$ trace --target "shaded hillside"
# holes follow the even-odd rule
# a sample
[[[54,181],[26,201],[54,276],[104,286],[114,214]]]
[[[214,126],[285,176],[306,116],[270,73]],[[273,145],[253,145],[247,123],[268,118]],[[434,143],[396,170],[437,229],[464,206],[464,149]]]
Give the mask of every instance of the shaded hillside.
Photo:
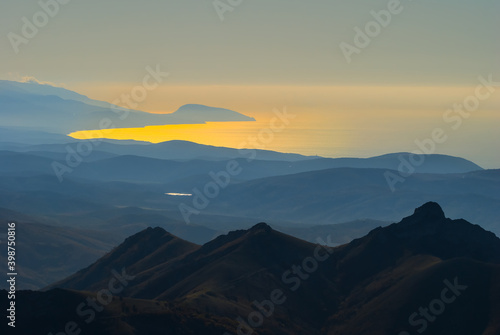
[[[36,218],[0,208],[0,221],[5,222],[16,221],[18,276],[17,289],[38,289],[58,280],[66,277],[82,267],[98,259],[118,243],[119,237],[109,231],[99,231],[73,228],[69,227],[56,227],[39,223]],[[0,234],[0,247],[6,248],[7,237],[6,232]],[[6,253],[0,253],[0,262],[7,264]],[[0,288],[7,288],[7,281],[0,282]]]
[[[75,217],[66,215],[57,216],[54,218],[60,218],[60,222],[46,216],[28,215],[6,209],[0,208],[0,220],[4,222],[17,222],[18,246],[19,276],[17,284],[17,289],[40,289],[50,284],[65,278],[100,258],[128,236],[146,228],[151,224],[160,225],[180,236],[187,236],[195,242],[205,243],[218,235],[217,231],[205,227],[185,224],[168,217],[168,213],[144,210],[137,208],[127,208],[102,210]],[[0,233],[0,246],[6,246],[7,237],[6,233]],[[0,261],[7,263],[6,254],[0,254]],[[98,227],[88,224],[89,220],[98,223]],[[7,283],[1,282],[0,288],[7,288]]]
[[[79,273],[78,278],[90,278],[85,284],[73,276],[55,286],[94,290],[105,284],[101,279],[91,280],[93,271],[113,259],[119,259],[120,251],[128,245],[144,258],[146,266],[137,267],[137,260],[116,263],[134,277],[120,295],[128,297],[164,301],[181,310],[191,310],[216,318],[240,320],[254,311],[255,303],[268,299],[279,289],[281,300],[273,306],[273,312],[254,329],[257,334],[386,334],[406,331],[412,335],[423,328],[424,323],[418,315],[419,324],[407,321],[420,306],[427,306],[440,297],[449,302],[440,302],[447,311],[436,312],[436,320],[425,322],[425,329],[427,334],[497,334],[500,330],[497,316],[500,309],[500,240],[495,235],[465,221],[446,219],[440,205],[431,202],[415,210],[414,214],[395,224],[373,230],[366,236],[336,248],[328,248],[302,241],[275,231],[263,223],[248,230],[235,231],[220,237],[178,258],[166,257],[153,263],[147,262],[155,253],[140,236],[165,236],[165,232],[157,229],[145,231],[129,239],[107,256]],[[235,333],[237,325],[226,324],[227,329]],[[448,288],[446,295],[442,295],[443,288]],[[469,307],[476,306],[473,313]]]
[[[330,317],[324,331],[329,334],[384,334],[408,331],[412,334],[424,329],[423,316],[414,317],[411,324],[408,319],[422,306],[429,306],[436,299],[443,298],[442,289],[448,287],[448,292],[455,288],[456,297],[452,305],[445,307],[447,314],[437,313],[434,321],[425,323],[425,330],[431,334],[493,334],[500,331],[498,320],[500,304],[494,300],[499,298],[498,282],[500,271],[500,240],[493,234],[463,220],[454,220],[446,219],[442,210],[436,203],[429,203],[415,210],[414,214],[398,223],[385,228],[377,228],[368,235],[338,249],[338,256],[337,270],[341,277],[339,282],[341,290],[351,292],[350,296],[344,300],[342,308]],[[471,311],[470,306],[476,306],[475,311]],[[419,324],[415,325],[417,319]]]
[[[123,268],[127,268],[130,273],[138,273],[177,258],[193,251],[199,248],[199,246],[175,237],[161,228],[149,228],[128,238],[119,246],[114,249],[88,268],[82,270],[60,283],[57,283],[53,286],[60,287],[68,287],[79,290],[98,290],[106,284],[112,271],[119,271]]]
[[[67,329],[71,329],[82,334],[105,335],[159,335],[163,334],[182,335],[204,334],[211,335],[220,335],[234,324],[233,320],[177,307],[165,302],[113,297],[112,301],[104,306],[97,303],[98,312],[87,302],[91,299],[95,300],[99,297],[94,293],[70,291],[57,289],[46,292],[23,291],[18,293],[16,298],[18,319],[15,329],[8,327],[6,322],[0,323],[0,333],[5,334],[60,334]],[[0,290],[0,304],[5,307],[7,303],[7,292]]]

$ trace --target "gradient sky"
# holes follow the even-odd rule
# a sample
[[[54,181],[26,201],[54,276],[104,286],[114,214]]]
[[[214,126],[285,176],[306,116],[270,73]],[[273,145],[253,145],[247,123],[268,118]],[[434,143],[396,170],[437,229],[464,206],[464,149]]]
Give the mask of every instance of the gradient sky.
[[[353,55],[352,64],[347,63],[339,47],[340,42],[353,43],[355,26],[362,27],[373,18],[369,11],[386,9],[389,1],[345,1],[245,0],[221,21],[211,0],[160,1],[156,0],[73,0],[61,6],[58,12],[16,55],[7,37],[10,32],[21,34],[24,16],[30,20],[40,9],[38,1],[4,1],[0,6],[0,78],[14,80],[29,76],[66,87],[95,99],[111,101],[140,83],[146,72],[144,67],[159,64],[171,76],[137,108],[151,112],[171,112],[186,103],[199,103],[232,109],[257,118],[253,132],[264,126],[275,108],[286,108],[298,117],[268,148],[329,156],[367,156],[397,151],[415,150],[414,140],[427,137],[435,127],[444,127],[442,116],[447,108],[473,94],[480,75],[500,80],[500,45],[498,41],[500,2],[496,0],[479,0],[401,1],[402,10],[359,55]],[[449,140],[437,148],[437,152],[465,157],[487,167],[500,167],[500,137],[498,133],[500,98],[499,88],[458,130],[449,132]],[[187,130],[183,135],[204,142],[216,132],[219,142],[233,144],[240,125],[233,124],[211,128]],[[220,134],[221,127],[226,129],[225,135]]]

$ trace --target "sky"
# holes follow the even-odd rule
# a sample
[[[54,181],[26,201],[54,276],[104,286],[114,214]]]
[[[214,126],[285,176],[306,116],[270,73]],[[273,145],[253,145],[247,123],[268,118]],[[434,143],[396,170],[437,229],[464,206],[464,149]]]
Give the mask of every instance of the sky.
[[[210,0],[159,1],[155,0],[59,0],[23,1],[4,1],[0,6],[0,79],[19,80],[26,76],[74,90],[95,99],[111,102],[141,84],[149,66],[170,73],[136,108],[156,113],[171,113],[184,104],[197,103],[231,109],[256,118],[256,123],[209,124],[203,127],[120,130],[109,136],[156,141],[177,138],[218,145],[235,146],[267,127],[275,109],[285,109],[296,116],[287,127],[262,148],[334,157],[347,156],[364,157],[393,152],[418,150],[417,142],[431,137],[436,127],[446,132],[447,140],[436,145],[435,152],[469,158],[484,167],[500,167],[500,154],[497,149],[500,144],[499,123],[500,91],[498,87],[459,123],[444,120],[448,109],[474,95],[480,77],[500,82],[500,46],[498,42],[500,3],[496,0],[443,0],[437,1],[398,0],[382,1]],[[39,22],[34,33],[26,26]],[[44,16],[42,6],[51,14]]]

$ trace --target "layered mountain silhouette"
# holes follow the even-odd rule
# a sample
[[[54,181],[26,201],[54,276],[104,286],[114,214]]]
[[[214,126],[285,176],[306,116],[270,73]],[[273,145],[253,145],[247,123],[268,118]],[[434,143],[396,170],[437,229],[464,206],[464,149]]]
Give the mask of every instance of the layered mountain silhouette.
[[[208,146],[184,141],[171,141],[154,144],[137,143],[121,144],[105,141],[95,146],[90,155],[81,155],[80,159],[88,162],[101,161],[94,166],[90,165],[86,166],[78,172],[82,177],[87,177],[85,173],[91,173],[105,180],[111,180],[110,171],[116,171],[116,165],[122,166],[122,170],[127,167],[136,173],[124,171],[130,175],[130,180],[139,181],[143,178],[150,178],[149,182],[155,178],[160,182],[164,181],[163,177],[174,174],[181,178],[198,174],[215,169],[223,169],[228,160],[237,159],[245,169],[238,177],[245,180],[255,179],[273,176],[290,175],[305,172],[336,168],[385,169],[398,171],[400,159],[410,154],[398,153],[364,159],[320,158],[262,150],[240,150],[228,148]],[[69,159],[74,158],[68,148],[72,149],[80,146],[81,142],[72,142],[35,145],[7,143],[0,142],[0,151],[4,154],[10,154],[17,157],[22,155],[40,157],[46,157],[66,164]],[[461,158],[443,155],[421,155],[426,162],[412,173],[431,173],[438,174],[465,173],[484,169],[471,162]],[[137,166],[146,166],[154,168],[151,174],[144,174]],[[28,164],[31,170],[36,171],[39,164]],[[171,171],[172,165],[183,166],[178,170]],[[191,164],[193,160],[197,160],[197,164]],[[256,156],[250,160],[247,158]]]
[[[214,147],[179,141],[151,144],[136,142],[103,141],[77,165],[59,181],[53,169],[54,162],[67,166],[68,148],[76,148],[79,142],[68,141],[64,136],[26,130],[26,143],[0,142],[10,150],[0,150],[0,206],[6,210],[0,218],[6,221],[19,218],[28,233],[23,241],[26,260],[23,275],[18,283],[20,288],[36,289],[66,277],[99,257],[118,241],[149,226],[159,226],[187,241],[202,244],[231,230],[249,228],[253,223],[266,220],[275,229],[314,243],[316,236],[322,236],[331,246],[346,243],[365,234],[376,226],[385,225],[411,213],[411,209],[428,200],[438,201],[452,217],[462,217],[500,235],[497,209],[500,205],[500,170],[482,170],[471,162],[450,156],[425,156],[427,162],[419,168],[435,172],[431,174],[413,173],[392,193],[383,174],[389,171],[396,174],[401,155],[395,154],[365,159],[326,159],[258,150],[255,161],[247,162],[252,150],[242,153],[235,149]],[[189,225],[179,209],[180,204],[191,206],[199,196],[177,197],[166,193],[194,194],[196,189],[203,193],[205,185],[214,181],[209,172],[223,173],[232,159],[242,168],[200,214],[191,215]],[[70,264],[64,264],[64,254],[52,250],[78,250],[79,256]],[[93,230],[92,236],[97,240],[93,247],[85,247],[87,239],[81,230]],[[320,170],[326,166],[350,163],[363,163],[361,168],[348,167]],[[60,237],[60,226],[73,237],[71,242]],[[49,270],[42,276],[35,275],[42,266]],[[47,144],[29,144],[41,137]],[[51,241],[51,249],[45,245],[43,239]],[[7,282],[0,284],[0,288],[6,288]],[[384,165],[387,169],[373,169]],[[472,169],[477,171],[454,173]],[[9,132],[4,137],[9,140]]]
[[[276,231],[263,222],[247,230],[233,231],[201,246],[192,245],[173,236],[160,228],[147,229],[132,236],[108,254],[87,268],[41,292],[20,292],[18,300],[21,314],[27,318],[18,328],[29,334],[35,324],[38,332],[63,330],[67,320],[74,320],[78,326],[95,334],[162,334],[166,332],[177,334],[205,333],[210,334],[403,334],[498,334],[500,330],[500,239],[478,226],[463,220],[447,219],[438,203],[429,202],[398,223],[371,231],[368,235],[345,245],[333,248],[300,240]],[[95,318],[87,325],[87,316],[75,317],[75,309],[89,299],[103,299],[102,290],[108,288],[112,276],[123,280],[123,289],[94,314]]]
[[[130,128],[154,125],[181,124],[197,124],[212,121],[255,121],[255,119],[231,110],[200,105],[184,105],[175,112],[170,114],[153,114],[126,108],[101,101],[97,101],[67,89],[34,83],[23,83],[8,81],[0,81],[0,115],[3,127],[23,127],[35,130],[52,132],[60,134],[66,134],[80,130],[102,129],[102,119],[112,123],[112,128]]]
[[[387,172],[398,174],[395,170],[338,168],[251,180],[228,186],[211,204],[211,210],[215,212],[229,209],[242,216],[260,215],[256,219],[280,220],[302,222],[313,222],[317,224],[338,223],[367,218],[385,221],[392,221],[399,217],[409,214],[409,210],[430,199],[441,203],[444,208],[455,217],[462,217],[480,224],[484,227],[498,234],[498,209],[500,205],[500,170],[490,170],[451,174],[422,174],[416,173],[406,177],[392,192],[385,177]]]
[[[192,122],[193,123],[197,123],[201,120],[214,122],[219,121],[255,121],[255,119],[227,109],[221,108],[216,108],[202,105],[198,104],[188,104],[182,106],[170,115],[183,120]]]
[[[60,87],[55,86],[48,84],[41,84],[35,81],[20,82],[14,81],[0,80],[0,91],[3,94],[30,94],[34,96],[56,96],[65,100],[71,100],[81,102],[93,106],[105,108],[109,108],[110,104],[106,102],[91,99],[79,93]]]

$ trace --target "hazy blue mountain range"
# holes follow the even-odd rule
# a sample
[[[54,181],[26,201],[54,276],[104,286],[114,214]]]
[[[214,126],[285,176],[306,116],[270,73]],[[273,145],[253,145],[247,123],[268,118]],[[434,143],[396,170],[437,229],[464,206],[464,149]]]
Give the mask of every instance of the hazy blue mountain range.
[[[88,105],[104,108],[110,108],[110,104],[106,102],[94,100],[76,92],[60,87],[49,85],[41,84],[34,82],[21,82],[0,80],[0,91],[3,94],[14,94],[18,93],[29,94],[36,96],[56,96],[62,99],[67,100],[79,101]]]
[[[174,161],[132,156],[122,156],[101,151],[94,153],[61,183],[54,175],[51,165],[57,158],[63,164],[65,154],[52,151],[26,152],[0,151],[0,208],[4,208],[2,219],[26,223],[26,242],[34,247],[27,249],[25,257],[40,260],[46,255],[46,262],[25,265],[26,280],[20,280],[20,287],[35,288],[68,275],[71,269],[84,266],[83,260],[94,260],[106,251],[104,247],[83,248],[87,239],[80,231],[92,230],[102,245],[111,246],[116,239],[107,238],[111,230],[113,238],[124,238],[152,225],[159,226],[188,241],[202,244],[229,230],[247,228],[264,219],[278,230],[314,243],[318,237],[330,245],[339,245],[365,235],[369,230],[410,214],[412,208],[424,201],[433,200],[442,202],[444,208],[455,216],[475,222],[499,235],[498,215],[500,187],[500,170],[481,170],[465,173],[413,174],[392,193],[383,174],[389,170],[366,168],[340,168],[265,177],[271,173],[292,173],[294,167],[309,160],[291,162],[238,160],[244,169],[207,207],[191,217],[188,225],[179,209],[180,204],[193,206],[194,197],[166,196],[168,192],[193,192],[193,187],[202,190],[206,184],[213,181],[206,171],[222,171],[228,162],[224,160],[194,160]],[[46,249],[37,237],[52,232],[47,226],[56,226],[73,234],[73,246],[58,237],[58,229],[53,230],[52,245],[53,249]],[[81,261],[76,261],[70,266],[51,267],[49,263],[64,264],[65,253],[46,253],[52,250],[71,249],[82,255]],[[42,265],[52,269],[44,276],[35,276],[37,267]],[[37,226],[42,224],[43,234],[37,234]],[[324,160],[314,158],[311,162]]]
[[[396,153],[368,158],[326,158],[315,156],[305,156],[297,154],[283,153],[268,150],[238,149],[210,146],[184,141],[169,141],[155,144],[147,142],[132,141],[102,140],[92,142],[75,140],[68,137],[54,134],[7,128],[0,128],[0,150],[21,152],[34,154],[43,153],[60,153],[60,159],[65,159],[69,151],[78,149],[79,143],[90,143],[93,148],[90,155],[81,155],[83,159],[89,159],[96,160],[92,156],[104,153],[114,156],[123,155],[143,157],[167,160],[215,160],[244,159],[252,163],[259,164],[260,161],[276,161],[273,166],[269,166],[270,170],[282,171],[269,173],[268,175],[278,175],[333,168],[345,167],[360,168],[382,168],[407,172],[407,168],[411,161],[409,153]],[[434,155],[416,155],[424,162],[418,166],[411,166],[416,173],[461,173],[482,170],[481,167],[470,161],[457,157],[436,154]],[[34,145],[35,139],[40,141]]]
[[[74,142],[74,139],[65,135],[46,132],[29,129],[25,127],[6,127],[0,126],[0,145],[2,149],[13,150],[21,150],[28,145],[51,144],[59,143],[60,144]]]
[[[171,141],[154,144],[147,142],[142,142],[132,141],[128,144],[106,139],[98,143],[92,152],[92,156],[96,152],[103,152],[115,155],[125,155],[168,160],[183,160],[183,161],[196,159],[211,160],[224,160],[238,158],[250,158],[254,155],[254,151],[249,149],[244,149],[240,150],[231,148],[209,146],[185,141]],[[22,152],[38,152],[42,151],[66,154],[68,144],[75,149],[79,142],[73,139],[70,143],[63,144],[44,144],[19,146],[5,145],[6,150],[10,150]],[[255,150],[257,160],[295,161],[313,159],[309,157],[297,154],[290,154],[264,150]],[[0,148],[4,149],[4,144],[0,143]]]
[[[170,114],[154,114],[128,109],[107,103],[93,100],[77,93],[61,88],[33,83],[23,83],[7,81],[0,81],[0,116],[2,121],[1,126],[6,127],[25,127],[43,131],[65,134],[80,130],[89,130],[107,128],[130,128],[154,125],[203,123],[213,121],[255,121],[255,119],[230,110],[193,104],[181,106],[178,110]]]
[[[445,210],[455,216],[476,222],[500,235],[500,226],[498,222],[498,208],[500,208],[500,170],[488,170],[454,174],[412,174],[392,192],[384,175],[386,170],[370,169],[337,168],[275,177],[271,177],[229,185],[211,204],[210,210],[214,212],[227,210],[242,216],[253,216],[260,220],[264,218],[268,220],[277,219],[288,221],[313,222],[317,224],[346,222],[366,218],[388,221],[395,220],[395,217],[407,215],[410,208],[423,201],[431,200],[440,202]]]
[[[365,159],[325,159],[266,152],[269,158],[280,158],[284,160],[256,160],[249,162],[233,149],[208,147],[186,142],[173,141],[153,145],[141,143],[123,144],[103,142],[100,147],[66,175],[63,183],[59,183],[53,169],[53,163],[67,164],[66,144],[30,145],[17,146],[17,151],[0,151],[0,171],[4,177],[0,179],[4,187],[0,190],[9,206],[2,204],[4,208],[35,214],[59,213],[66,203],[67,209],[80,207],[90,210],[109,205],[164,209],[178,213],[176,219],[183,222],[178,207],[181,203],[191,204],[193,198],[168,197],[165,193],[193,193],[194,188],[201,190],[214,179],[208,172],[218,173],[225,171],[230,158],[235,158],[242,171],[231,178],[229,183],[202,213],[210,215],[226,215],[260,221],[265,218],[275,221],[269,223],[290,222],[312,225],[339,223],[362,219],[391,221],[407,214],[416,203],[428,200],[439,200],[450,213],[479,223],[495,232],[499,231],[495,213],[498,205],[499,179],[498,170],[483,170],[473,163],[459,158],[440,155],[425,156],[425,163],[419,168],[433,173],[413,173],[392,192],[386,180],[387,171],[397,175],[396,169],[404,154],[394,154]],[[142,146],[144,155],[161,155],[162,149],[178,159],[172,160],[134,156],[125,154],[135,150],[139,152]],[[346,165],[365,166],[361,168],[348,167],[320,170],[326,166]],[[33,191],[46,194],[42,205]],[[206,159],[198,158],[205,151]]]

